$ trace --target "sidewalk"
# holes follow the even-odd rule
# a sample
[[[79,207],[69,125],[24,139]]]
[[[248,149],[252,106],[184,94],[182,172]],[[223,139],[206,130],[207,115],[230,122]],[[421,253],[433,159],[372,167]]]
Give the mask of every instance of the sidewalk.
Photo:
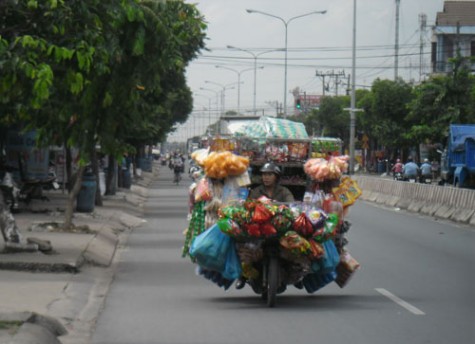
[[[140,179],[133,184],[130,190],[120,189],[115,196],[103,196],[103,207],[95,206],[93,213],[74,213],[73,220],[76,229],[71,232],[63,232],[60,227],[64,220],[64,211],[68,195],[60,191],[45,192],[50,202],[35,200],[30,204],[29,210],[14,215],[18,227],[22,236],[22,243],[33,238],[33,242],[51,243],[52,250],[46,252],[44,249],[32,252],[6,252],[3,241],[0,242],[0,343],[60,343],[57,337],[67,333],[63,319],[58,319],[48,314],[52,305],[65,290],[70,287],[71,280],[77,279],[82,269],[91,266],[100,268],[111,266],[121,233],[129,229],[137,227],[142,223],[143,206],[148,194],[147,188],[158,172],[158,165],[154,165],[154,173],[143,172]]]

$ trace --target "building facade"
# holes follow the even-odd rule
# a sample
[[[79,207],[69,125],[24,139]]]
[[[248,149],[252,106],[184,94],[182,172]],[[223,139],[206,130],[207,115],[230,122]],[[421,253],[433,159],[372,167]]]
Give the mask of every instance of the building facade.
[[[461,57],[475,57],[475,0],[451,0],[444,2],[444,7],[442,12],[438,12],[436,18],[436,22],[433,28],[432,50],[431,63],[433,73],[449,73],[453,69],[449,59],[457,56],[459,51]],[[475,73],[475,62],[471,62],[467,59],[470,69]]]

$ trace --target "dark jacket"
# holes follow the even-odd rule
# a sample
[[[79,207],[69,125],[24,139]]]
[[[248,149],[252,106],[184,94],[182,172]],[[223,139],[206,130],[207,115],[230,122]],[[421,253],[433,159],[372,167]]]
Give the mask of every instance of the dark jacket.
[[[277,184],[276,186],[275,184],[274,190],[271,198],[266,192],[265,185],[261,185],[251,190],[250,195],[249,197],[253,199],[257,199],[262,196],[264,196],[278,202],[293,202],[294,198],[292,194],[289,189],[283,186]]]

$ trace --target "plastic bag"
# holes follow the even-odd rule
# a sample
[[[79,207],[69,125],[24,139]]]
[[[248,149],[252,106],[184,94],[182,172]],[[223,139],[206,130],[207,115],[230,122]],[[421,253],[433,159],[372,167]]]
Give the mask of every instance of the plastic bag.
[[[212,199],[212,194],[211,190],[209,186],[209,180],[206,178],[202,178],[198,183],[195,190],[195,200],[196,202],[201,201],[208,201]]]
[[[323,272],[327,272],[334,271],[339,263],[340,259],[339,254],[335,245],[333,241],[332,240],[328,240],[322,243],[322,244],[324,248],[325,252],[324,256],[319,260],[319,263],[321,268]]]
[[[349,252],[343,251],[340,257],[340,262],[336,269],[337,277],[335,281],[340,288],[346,287],[346,285],[360,267],[360,264],[351,256]]]
[[[232,243],[229,248],[226,259],[224,269],[222,273],[223,277],[229,280],[234,280],[240,277],[242,273],[241,264],[238,256],[236,250],[234,243]]]
[[[341,178],[341,184],[337,187],[332,189],[332,193],[334,194],[335,198],[341,202],[345,208],[351,205],[361,196],[362,192],[357,183],[357,182],[349,177],[346,176]]]
[[[215,224],[199,235],[195,238],[190,248],[190,256],[194,258],[199,265],[204,268],[215,271],[222,272],[224,269],[229,249],[233,243],[231,238],[222,232],[217,224]]]

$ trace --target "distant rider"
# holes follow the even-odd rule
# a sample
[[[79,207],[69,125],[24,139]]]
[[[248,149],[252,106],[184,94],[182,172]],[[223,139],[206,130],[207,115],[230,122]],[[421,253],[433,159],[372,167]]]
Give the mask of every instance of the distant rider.
[[[394,178],[398,172],[399,173],[402,175],[404,166],[403,164],[402,164],[400,159],[398,159],[397,158],[396,163],[392,168]]]
[[[428,159],[426,158],[420,168],[421,172],[421,181],[425,181],[427,179],[432,179],[432,165],[430,164]]]
[[[408,180],[413,179],[417,179],[418,174],[419,172],[419,168],[417,164],[413,162],[412,158],[409,158],[407,162],[404,166],[403,169],[403,173],[404,179]]]

